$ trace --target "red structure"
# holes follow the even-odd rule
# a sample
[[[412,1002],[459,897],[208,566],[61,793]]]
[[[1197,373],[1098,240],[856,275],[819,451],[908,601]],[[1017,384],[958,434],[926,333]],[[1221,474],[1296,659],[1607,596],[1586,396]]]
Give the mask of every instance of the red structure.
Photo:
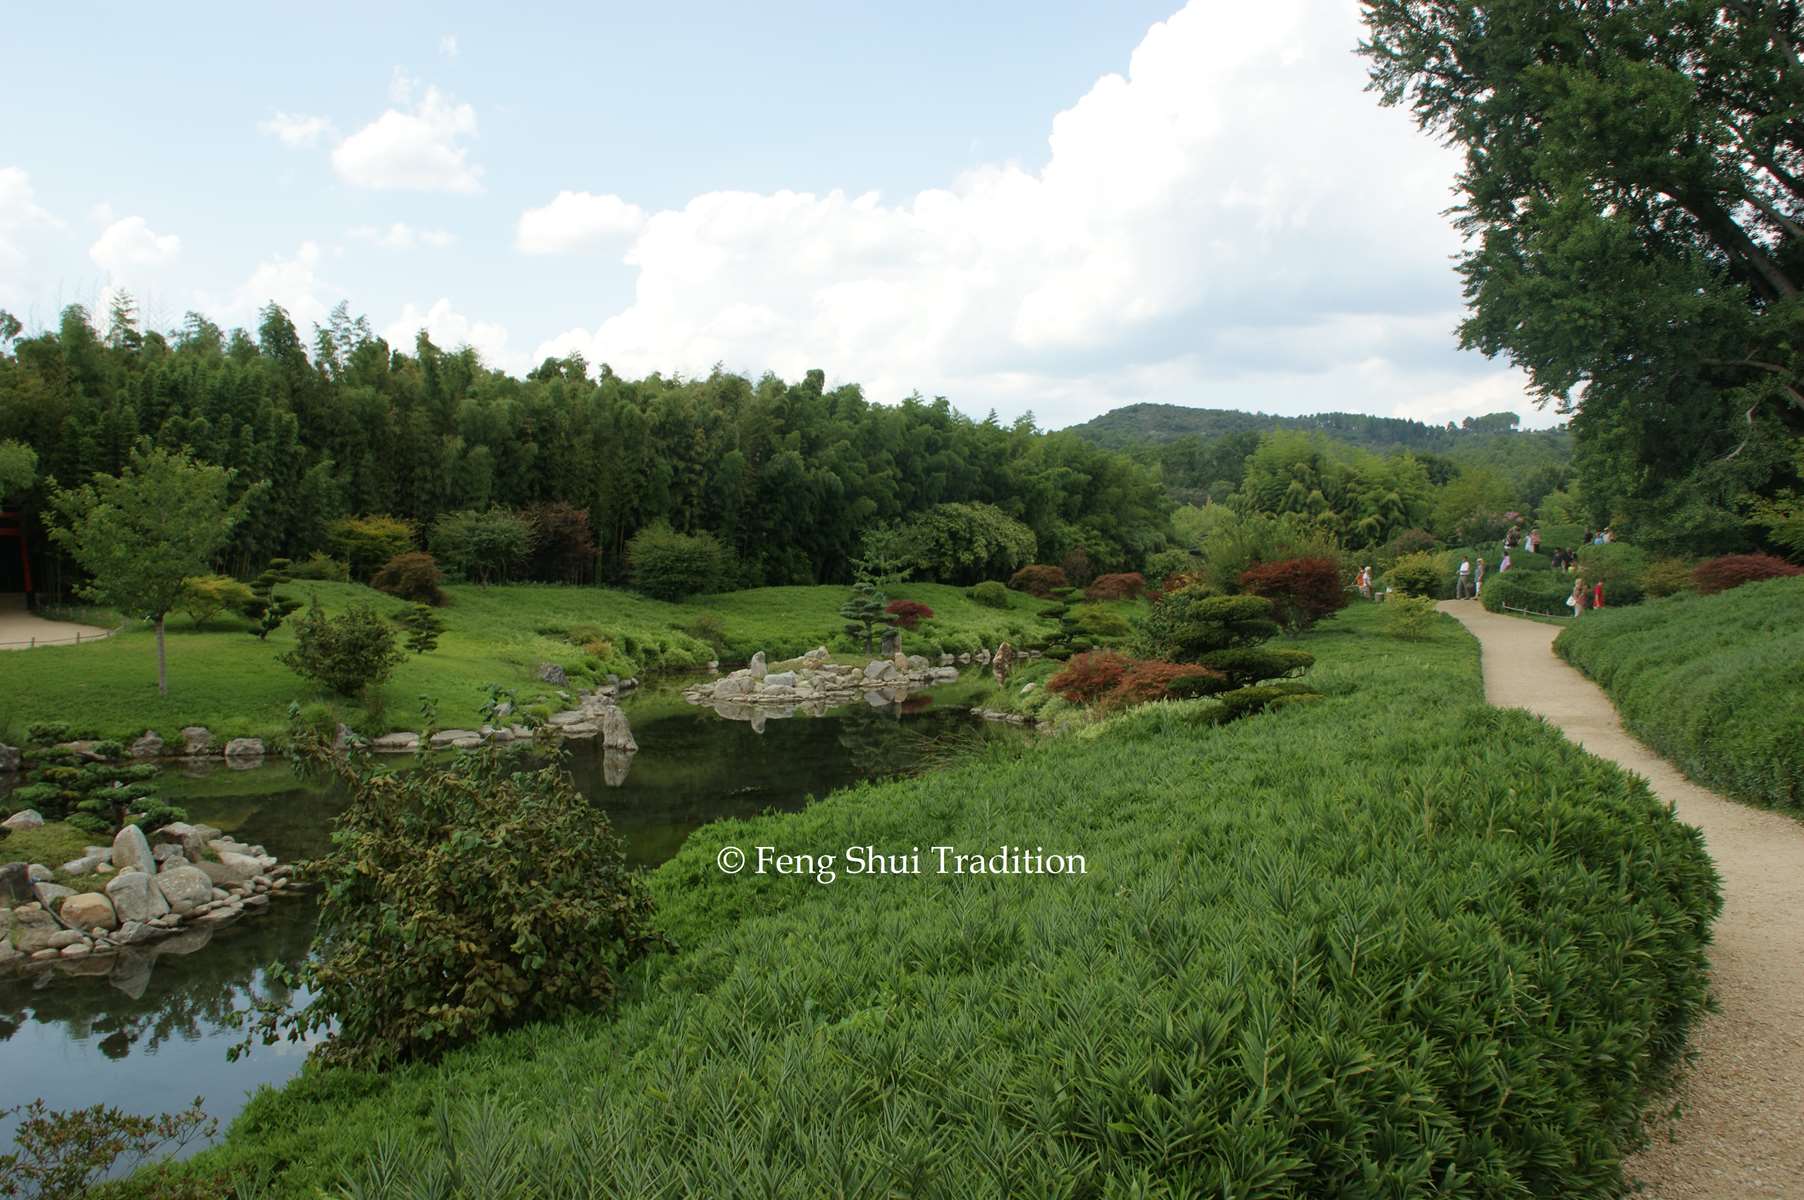
[[[23,592],[29,604],[33,588],[29,553],[22,519],[17,512],[0,511],[0,592]],[[17,544],[16,558],[8,543]]]

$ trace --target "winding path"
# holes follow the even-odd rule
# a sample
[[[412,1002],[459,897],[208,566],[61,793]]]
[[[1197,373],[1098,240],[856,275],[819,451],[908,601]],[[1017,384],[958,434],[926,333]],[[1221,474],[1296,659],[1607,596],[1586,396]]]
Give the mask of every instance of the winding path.
[[[25,607],[21,597],[0,596],[0,651],[27,649],[36,646],[68,644],[102,639],[109,636],[109,631],[95,626],[48,620],[34,614]]]
[[[1446,601],[1438,607],[1461,621],[1480,641],[1486,698],[1493,705],[1524,708],[1547,719],[1592,753],[1616,762],[1647,779],[1657,795],[1675,804],[1681,818],[1702,830],[1723,881],[1725,903],[1711,951],[1712,989],[1722,1009],[1706,1018],[1693,1042],[1701,1055],[1679,1087],[1680,1119],[1673,1130],[1655,1129],[1653,1146],[1630,1161],[1629,1172],[1655,1200],[1780,1197],[1804,1199],[1804,823],[1731,801],[1696,785],[1625,731],[1612,704],[1600,689],[1551,651],[1556,626],[1487,612],[1474,601]]]

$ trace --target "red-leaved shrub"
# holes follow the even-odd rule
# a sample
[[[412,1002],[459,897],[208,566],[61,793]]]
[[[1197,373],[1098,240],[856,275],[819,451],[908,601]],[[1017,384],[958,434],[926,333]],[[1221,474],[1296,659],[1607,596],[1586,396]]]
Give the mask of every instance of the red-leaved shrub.
[[[1095,651],[1076,655],[1069,660],[1064,668],[1048,680],[1046,687],[1072,703],[1093,703],[1116,688],[1133,665],[1133,660],[1112,651]]]
[[[1040,598],[1048,598],[1057,590],[1069,586],[1067,578],[1060,567],[1044,564],[1031,564],[1018,569],[1007,584],[1011,589],[1021,591]]]
[[[1692,578],[1696,590],[1703,594],[1713,594],[1752,582],[1804,574],[1804,569],[1774,556],[1762,554],[1723,555],[1700,563],[1693,569]]]
[[[406,600],[438,606],[444,604],[446,599],[440,587],[444,577],[433,555],[418,550],[393,556],[371,578],[371,587]]]
[[[1220,672],[1192,664],[1182,664],[1159,661],[1136,661],[1129,667],[1116,686],[1102,698],[1106,707],[1121,708],[1167,699],[1188,698],[1226,689],[1227,677]]]
[[[1095,579],[1086,590],[1086,598],[1093,601],[1136,599],[1146,590],[1146,579],[1138,572],[1101,575]]]
[[[1306,557],[1256,565],[1243,572],[1239,578],[1240,585],[1245,592],[1267,598],[1273,602],[1275,614],[1286,627],[1293,630],[1305,629],[1321,618],[1338,610],[1348,604],[1348,594],[1342,584],[1338,566],[1333,559],[1325,557]]]
[[[915,630],[922,620],[931,620],[935,614],[929,605],[916,601],[900,599],[890,602],[884,610],[896,624],[907,630]]]

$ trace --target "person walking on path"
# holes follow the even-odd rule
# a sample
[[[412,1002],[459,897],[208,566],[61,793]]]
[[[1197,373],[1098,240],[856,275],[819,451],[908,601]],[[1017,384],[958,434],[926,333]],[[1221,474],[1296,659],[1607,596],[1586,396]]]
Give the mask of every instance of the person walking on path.
[[[1572,608],[1574,617],[1581,617],[1587,605],[1587,593],[1584,579],[1580,576],[1575,582],[1572,592],[1567,601],[1568,606]]]
[[[1591,605],[1592,609],[1602,609],[1605,605],[1604,582],[1600,579],[1594,586],[1592,593]]]
[[[1478,557],[1474,577],[1474,597],[1481,597],[1485,573],[1485,559]]]
[[[1471,575],[1472,569],[1471,562],[1463,557],[1458,570],[1458,576],[1456,588],[1456,599],[1462,599],[1471,598]]]

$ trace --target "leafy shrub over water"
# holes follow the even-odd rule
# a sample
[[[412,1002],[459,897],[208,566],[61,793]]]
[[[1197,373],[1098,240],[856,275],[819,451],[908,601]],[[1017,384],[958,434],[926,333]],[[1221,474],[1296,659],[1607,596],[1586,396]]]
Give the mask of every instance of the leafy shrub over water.
[[[1705,934],[1719,899],[1702,841],[1628,773],[1587,755],[1536,719],[1482,705],[1474,645],[1448,623],[1406,654],[1374,636],[1379,606],[1363,606],[1310,633],[1326,698],[1220,727],[1200,723],[1208,701],[1138,707],[1089,736],[996,750],[922,778],[843,790],[797,813],[715,823],[651,877],[661,921],[685,953],[652,959],[613,1019],[581,1018],[502,1036],[428,1069],[373,1076],[319,1072],[254,1098],[225,1148],[200,1165],[284,1161],[287,1192],[337,1186],[341,1168],[368,1194],[404,1194],[436,1171],[496,1163],[492,1195],[527,1194],[520,1176],[579,1181],[597,1195],[1211,1196],[1618,1196],[1645,1106],[1668,1079],[1706,1000]],[[872,843],[887,851],[942,844],[988,853],[1004,842],[1087,856],[1087,874],[813,879],[721,874],[714,859],[722,845],[773,844],[794,852]],[[440,1135],[441,1095],[457,1099]]]
[[[512,1026],[604,1007],[613,1001],[621,971],[662,941],[651,927],[651,902],[602,810],[579,793],[558,758],[537,766],[500,750],[485,749],[445,762],[423,759],[408,771],[379,772],[366,762],[328,757],[315,744],[311,753],[332,768],[353,797],[334,834],[331,853],[305,869],[305,877],[322,885],[320,917],[313,955],[287,982],[310,989],[313,998],[296,1011],[265,1005],[252,1031],[266,1042],[332,1031],[313,1053],[322,1060],[368,1068],[437,1057],[452,1047]]]
[[[1761,554],[1723,555],[1700,563],[1693,569],[1693,585],[1700,594],[1710,595],[1761,580],[1798,576],[1804,573],[1804,568],[1794,565],[1774,556]]]
[[[1747,801],[1797,810],[1804,804],[1804,641],[1804,578],[1751,583],[1713,596],[1682,595],[1628,609],[1589,614],[1555,642],[1557,651],[1595,680],[1611,695],[1627,727],[1701,783]]]

